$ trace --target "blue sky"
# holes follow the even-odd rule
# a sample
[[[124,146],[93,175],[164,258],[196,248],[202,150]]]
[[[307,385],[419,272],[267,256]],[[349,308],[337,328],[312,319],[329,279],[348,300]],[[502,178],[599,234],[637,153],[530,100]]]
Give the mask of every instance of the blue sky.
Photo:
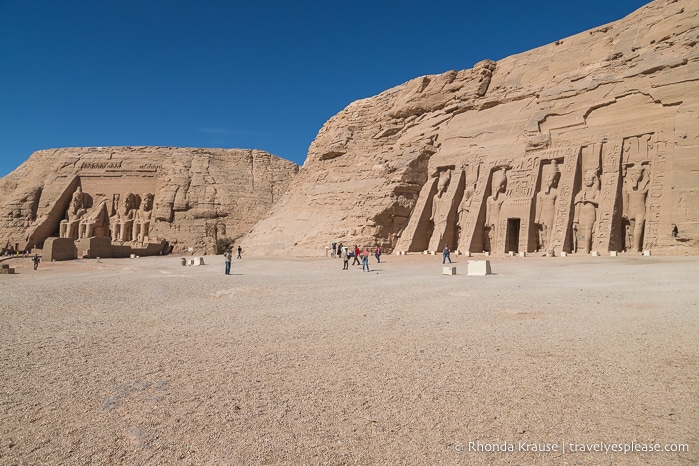
[[[309,146],[324,122],[355,100],[372,96],[418,76],[470,68],[481,59],[497,60],[619,19],[648,2],[641,0],[590,0],[583,2],[563,2],[559,0],[503,1],[339,1],[203,0],[197,1],[161,0],[0,0],[0,177],[12,171],[36,150],[58,147],[140,145],[261,149],[302,165]]]

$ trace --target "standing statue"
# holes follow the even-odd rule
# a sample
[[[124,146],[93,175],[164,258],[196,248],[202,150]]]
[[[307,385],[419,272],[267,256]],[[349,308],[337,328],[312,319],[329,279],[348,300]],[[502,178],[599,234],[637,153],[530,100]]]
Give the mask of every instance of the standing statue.
[[[498,250],[497,243],[500,236],[500,214],[503,202],[505,201],[505,192],[507,181],[506,171],[504,169],[493,172],[491,184],[491,194],[488,198],[486,204],[486,220],[484,225],[488,242],[485,249],[488,251]]]
[[[575,210],[573,223],[573,227],[577,245],[576,250],[581,250],[585,253],[589,253],[591,249],[600,195],[600,181],[596,174],[595,170],[587,170],[583,176],[584,186],[574,199]]]
[[[544,167],[542,175],[543,181],[541,190],[537,195],[535,222],[540,226],[539,233],[539,239],[540,249],[552,252],[552,243],[551,238],[555,215],[555,204],[558,196],[558,192],[556,188],[560,173],[557,160],[552,160],[550,165]]]
[[[62,238],[69,238],[78,239],[79,233],[79,225],[80,221],[87,211],[84,207],[84,195],[80,186],[78,186],[72,196],[71,202],[66,213],[66,219],[60,222],[59,235]]]
[[[467,235],[465,230],[468,219],[470,213],[472,198],[474,192],[472,188],[467,185],[464,191],[462,199],[459,205],[457,214],[458,216],[457,225],[459,229],[459,242]]]
[[[150,193],[145,193],[140,208],[135,212],[133,225],[132,236],[133,241],[143,242],[143,241],[148,239],[152,214],[154,194]]]
[[[110,219],[110,221],[112,232],[112,240],[125,242],[131,240],[131,236],[135,212],[135,195],[132,193],[127,193],[120,197],[121,203],[118,205],[116,214]]]
[[[623,212],[622,216],[624,220],[627,232],[626,239],[626,248],[633,244],[633,251],[641,251],[643,246],[643,237],[646,213],[646,201],[649,188],[650,179],[646,168],[641,166],[632,166],[627,169],[624,179],[623,194]]]
[[[447,225],[450,209],[450,205],[445,195],[451,179],[451,170],[446,170],[440,171],[437,192],[433,197],[432,202],[432,209],[430,219],[433,225],[432,235],[429,244],[431,245],[435,244],[437,245],[441,244],[441,240]]]

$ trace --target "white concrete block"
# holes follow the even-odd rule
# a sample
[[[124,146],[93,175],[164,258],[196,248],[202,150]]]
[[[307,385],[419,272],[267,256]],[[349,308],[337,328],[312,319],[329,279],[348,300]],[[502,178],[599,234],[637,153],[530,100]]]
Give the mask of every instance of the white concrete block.
[[[462,254],[466,257],[471,257],[471,252],[469,251],[464,251]]]
[[[596,257],[600,256],[599,252],[597,251],[591,251],[590,255]]]
[[[193,265],[205,265],[204,258],[202,257],[197,258],[193,259]]]
[[[616,257],[618,256],[618,252],[616,251],[610,251],[610,257]]]
[[[456,275],[456,267],[454,266],[451,266],[447,267],[443,267],[443,275]]]
[[[526,252],[522,251],[523,252],[519,252],[519,257],[526,257]]]
[[[491,268],[489,260],[475,260],[471,261],[468,261],[468,270],[467,275],[472,276],[481,276],[485,275],[492,274]]]
[[[515,255],[514,251],[509,251],[508,254],[509,257],[514,257]]]
[[[643,256],[651,256],[651,251],[649,250],[644,250],[643,252]]]
[[[490,251],[485,251],[484,254],[485,256],[489,256],[491,255]]]
[[[429,253],[429,251],[425,250],[423,251],[423,255],[428,255]]]
[[[562,251],[560,254],[561,257],[567,257],[568,253],[566,251]]]

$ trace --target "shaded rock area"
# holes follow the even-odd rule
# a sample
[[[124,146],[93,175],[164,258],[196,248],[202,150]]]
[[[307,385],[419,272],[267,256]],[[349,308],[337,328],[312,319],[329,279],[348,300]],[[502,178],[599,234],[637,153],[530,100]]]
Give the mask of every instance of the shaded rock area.
[[[0,180],[0,248],[12,251],[43,247],[48,238],[69,239],[75,241],[75,254],[88,257],[96,255],[122,257],[134,251],[151,254],[173,250],[200,254],[215,253],[217,239],[225,238],[237,239],[246,234],[284,192],[299,168],[294,163],[259,150],[153,147],[99,147],[54,149],[36,152],[16,170]]]
[[[464,251],[501,253],[538,251],[549,254],[652,250],[667,253],[698,253],[699,247],[699,177],[696,169],[699,152],[699,3],[688,0],[663,0],[650,3],[625,18],[533,50],[497,61],[483,60],[470,69],[420,77],[367,99],[353,102],[323,125],[311,146],[305,164],[280,201],[243,241],[243,248],[254,253],[321,255],[332,241],[365,245],[382,244],[385,252],[439,250],[446,244]]]

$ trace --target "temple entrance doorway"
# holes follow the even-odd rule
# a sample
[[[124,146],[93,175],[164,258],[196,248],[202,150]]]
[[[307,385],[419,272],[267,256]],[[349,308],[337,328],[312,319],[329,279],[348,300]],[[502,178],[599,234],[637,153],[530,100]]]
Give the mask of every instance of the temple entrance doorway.
[[[506,243],[506,253],[511,251],[515,253],[518,253],[520,225],[520,218],[508,218],[507,222]]]

